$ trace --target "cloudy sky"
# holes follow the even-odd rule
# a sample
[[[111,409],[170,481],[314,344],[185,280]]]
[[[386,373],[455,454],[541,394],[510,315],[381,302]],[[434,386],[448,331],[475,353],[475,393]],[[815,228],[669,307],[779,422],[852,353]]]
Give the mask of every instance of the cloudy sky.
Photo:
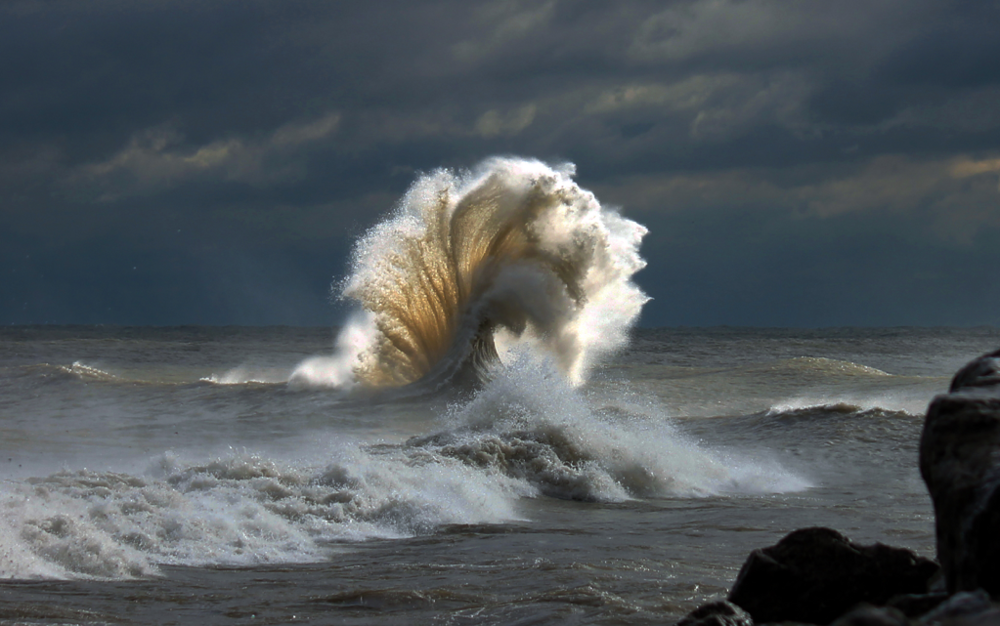
[[[353,240],[385,214],[421,170],[472,166],[489,155],[511,154],[577,164],[578,182],[650,229],[642,250],[650,265],[637,278],[651,296],[642,325],[1000,325],[1000,4],[917,0],[687,0],[314,1],[282,0],[3,0],[0,11],[0,323],[213,324],[336,325],[343,312],[330,302],[330,284],[344,273]]]

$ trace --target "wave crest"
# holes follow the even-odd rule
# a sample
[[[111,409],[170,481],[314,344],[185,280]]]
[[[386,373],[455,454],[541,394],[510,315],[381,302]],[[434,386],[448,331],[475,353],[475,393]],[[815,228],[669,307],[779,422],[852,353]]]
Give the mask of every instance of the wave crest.
[[[301,364],[292,377],[293,381],[334,386],[390,387],[428,380],[442,383],[469,376],[479,379],[488,363],[498,358],[493,333],[502,329],[516,338],[531,337],[574,383],[580,383],[598,357],[626,345],[628,332],[648,298],[630,279],[646,264],[637,252],[646,228],[601,205],[593,195],[573,182],[574,167],[569,163],[555,168],[535,160],[493,157],[469,172],[459,173],[442,169],[421,177],[401,200],[392,216],[370,230],[355,246],[352,271],[343,286],[341,297],[356,302],[360,311],[344,326],[334,357],[313,359]]]

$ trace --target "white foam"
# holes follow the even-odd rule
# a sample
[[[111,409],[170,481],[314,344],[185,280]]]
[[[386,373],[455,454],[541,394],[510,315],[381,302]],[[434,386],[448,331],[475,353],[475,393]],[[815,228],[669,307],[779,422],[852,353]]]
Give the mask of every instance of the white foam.
[[[584,500],[619,501],[635,497],[698,496],[729,493],[790,492],[808,488],[810,484],[769,459],[707,450],[681,433],[660,409],[648,403],[640,412],[618,404],[614,415],[602,416],[583,393],[569,385],[555,368],[533,358],[521,358],[499,372],[471,402],[454,410],[448,429],[420,443],[434,452],[516,478],[547,495]]]
[[[350,444],[332,452],[334,461],[318,466],[278,460],[242,451],[199,461],[168,454],[158,457],[148,471],[135,475],[84,470],[66,471],[11,485],[0,502],[0,578],[128,578],[155,574],[160,564],[253,566],[260,563],[313,562],[329,557],[331,542],[351,542],[375,537],[396,538],[429,532],[443,524],[498,522],[519,519],[514,506],[518,498],[529,494],[513,481],[486,474],[452,459],[415,459],[402,446],[366,449]]]

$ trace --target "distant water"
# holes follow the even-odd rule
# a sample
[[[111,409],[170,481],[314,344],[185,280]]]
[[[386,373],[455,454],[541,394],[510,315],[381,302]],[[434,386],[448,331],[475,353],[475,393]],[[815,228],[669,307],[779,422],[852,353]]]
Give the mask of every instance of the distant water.
[[[999,329],[638,329],[627,346],[575,385],[557,360],[509,351],[479,387],[390,396],[287,383],[302,362],[332,352],[337,335],[328,329],[210,328],[17,327],[0,329],[0,621],[7,623],[86,624],[218,623],[664,624],[727,589],[747,554],[798,527],[827,524],[862,542],[882,541],[933,555],[932,510],[916,468],[917,442],[926,405],[968,359],[1000,346]]]

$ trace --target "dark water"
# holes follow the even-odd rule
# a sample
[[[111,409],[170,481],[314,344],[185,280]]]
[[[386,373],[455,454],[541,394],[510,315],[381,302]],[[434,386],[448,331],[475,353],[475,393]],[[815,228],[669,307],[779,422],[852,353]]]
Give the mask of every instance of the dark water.
[[[0,577],[0,624],[278,624],[302,622],[340,624],[669,624],[703,601],[724,594],[747,554],[802,526],[828,525],[861,542],[881,541],[933,555],[932,509],[916,469],[916,447],[925,407],[963,363],[1000,345],[998,329],[834,329],[830,330],[680,329],[638,330],[630,345],[576,388],[547,364],[516,354],[478,393],[363,398],[285,382],[302,359],[329,351],[334,336],[328,329],[36,327],[0,330]]]

